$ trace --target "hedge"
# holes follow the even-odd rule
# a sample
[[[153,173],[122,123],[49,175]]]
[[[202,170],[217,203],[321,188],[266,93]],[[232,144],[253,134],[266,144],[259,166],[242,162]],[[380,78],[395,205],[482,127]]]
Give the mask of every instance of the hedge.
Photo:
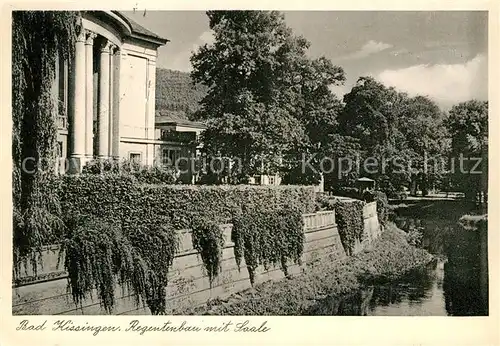
[[[87,174],[115,174],[125,176],[134,176],[140,183],[159,184],[163,183],[168,184],[174,184],[177,180],[175,172],[173,169],[159,165],[148,166],[140,163],[128,160],[106,159],[95,159],[86,163],[82,170],[82,173]]]
[[[311,213],[315,211],[315,195],[313,187],[299,186],[260,186],[238,185],[210,186],[178,185],[151,185],[139,184],[135,177],[110,174],[96,175],[63,176],[60,191],[62,207],[65,212],[89,215],[125,222],[148,218],[165,217],[175,229],[182,229],[191,228],[193,220],[200,216],[208,217],[218,223],[229,223],[234,215],[244,207],[248,210],[266,210],[279,209],[285,206],[296,209],[304,213]]]

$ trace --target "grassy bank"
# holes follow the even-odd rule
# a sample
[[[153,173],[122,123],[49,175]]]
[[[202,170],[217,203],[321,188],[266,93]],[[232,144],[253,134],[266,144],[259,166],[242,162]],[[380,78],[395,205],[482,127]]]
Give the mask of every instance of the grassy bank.
[[[203,306],[174,312],[174,314],[181,314],[246,315],[305,315],[319,301],[327,297],[347,294],[373,281],[381,281],[394,279],[412,269],[427,263],[432,259],[431,255],[424,250],[409,245],[406,240],[406,233],[396,228],[393,224],[389,224],[381,237],[374,242],[371,247],[358,255],[341,260],[325,259],[312,266],[308,266],[304,274],[289,279],[276,282],[267,282],[257,286],[253,289],[236,294],[224,300],[214,300]]]

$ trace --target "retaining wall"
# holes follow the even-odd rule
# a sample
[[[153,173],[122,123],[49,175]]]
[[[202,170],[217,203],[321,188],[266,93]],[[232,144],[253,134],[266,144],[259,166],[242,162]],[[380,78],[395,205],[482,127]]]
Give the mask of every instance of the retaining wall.
[[[222,298],[251,287],[248,271],[243,258],[240,271],[236,264],[234,253],[234,243],[230,242],[232,225],[226,224],[219,226],[223,229],[226,241],[223,252],[222,271],[210,287],[208,278],[205,274],[202,261],[197,252],[193,249],[189,230],[181,231],[180,251],[174,259],[166,292],[168,299],[168,312],[187,306],[194,306],[203,304],[210,298],[218,297]],[[12,310],[14,315],[92,315],[105,314],[96,298],[86,300],[76,307],[67,288],[67,276],[63,269],[63,261],[58,262],[58,246],[51,246],[43,252],[42,258],[43,267],[38,268],[36,278],[28,267],[23,273],[21,282],[12,288]],[[289,265],[290,275],[298,275],[309,265],[328,256],[340,259],[346,256],[336,225],[334,210],[303,215],[304,221],[305,242],[301,265]],[[365,231],[362,241],[356,244],[355,253],[363,249],[381,233],[376,211],[376,203],[369,203],[364,206]],[[117,287],[116,295],[117,299],[114,314],[128,314],[133,315],[150,314],[149,309],[145,307],[137,308],[131,296]],[[270,280],[279,280],[285,278],[280,268],[271,268],[267,271],[260,267],[256,270],[255,283],[258,284]]]

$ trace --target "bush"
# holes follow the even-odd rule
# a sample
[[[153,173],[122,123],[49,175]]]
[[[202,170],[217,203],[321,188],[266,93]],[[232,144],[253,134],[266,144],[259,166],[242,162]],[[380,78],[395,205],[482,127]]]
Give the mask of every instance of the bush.
[[[483,214],[485,215],[464,215],[460,218],[459,223],[461,227],[465,230],[470,230],[474,231],[478,230],[483,231],[487,231],[487,227],[488,221],[487,214]]]
[[[177,180],[175,173],[172,169],[168,169],[157,166],[153,166],[149,167],[146,167],[131,175],[136,177],[139,183],[150,184],[174,184]]]
[[[335,204],[337,203],[337,199],[334,197],[330,196],[320,193],[319,192],[316,196],[316,205],[315,210],[316,212],[321,211],[330,210],[330,211],[335,209]]]
[[[422,242],[423,234],[422,230],[418,228],[412,228],[407,232],[406,236],[406,240],[408,244],[413,246],[418,247],[420,246]]]
[[[303,219],[301,211],[296,209],[278,209],[260,210],[250,209],[242,212],[234,217],[233,222],[232,240],[235,244],[235,255],[238,266],[240,265],[242,256],[244,256],[252,285],[254,284],[254,276],[255,270],[259,265],[263,265],[266,270],[272,265],[276,265],[280,264],[282,270],[288,277],[287,266],[287,262],[291,260],[296,263],[300,263],[300,259],[303,251],[304,243]]]
[[[221,224],[230,222],[234,214],[244,206],[250,209],[272,210],[287,206],[298,209],[303,213],[312,213],[315,209],[315,193],[313,187],[299,186],[248,186],[244,185],[204,186],[182,185],[150,185],[139,184],[135,177],[112,174],[99,175],[64,176],[61,192],[63,210],[69,213],[79,213],[102,217],[108,220],[118,220],[122,222],[153,218],[157,216],[166,217],[175,229],[184,229],[191,228],[193,219],[203,216],[211,219],[215,222]]]
[[[168,184],[172,184],[176,182],[177,178],[174,170],[157,165],[150,166],[141,164],[134,161],[125,160],[119,161],[115,159],[95,159],[86,163],[82,170],[82,174],[107,174],[111,173],[126,176],[134,176],[139,183],[154,184],[159,184],[163,183]]]
[[[364,202],[355,200],[353,201],[340,201],[335,204],[335,216],[341,241],[348,256],[352,256],[356,240],[361,241],[364,230],[364,223],[363,212]]]

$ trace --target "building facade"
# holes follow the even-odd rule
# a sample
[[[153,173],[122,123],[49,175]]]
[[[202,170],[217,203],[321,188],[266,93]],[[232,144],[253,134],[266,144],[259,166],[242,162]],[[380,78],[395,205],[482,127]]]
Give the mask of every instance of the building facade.
[[[155,164],[159,164],[166,167],[171,167],[179,170],[179,181],[188,184],[193,184],[197,182],[201,172],[201,169],[199,161],[202,144],[200,142],[200,136],[206,126],[202,123],[174,117],[157,112],[155,123],[156,131],[155,135],[157,139],[155,143],[156,150],[155,159]]]
[[[147,165],[153,165],[155,154],[155,85],[157,49],[168,41],[142,27],[118,11],[85,11],[82,15],[82,29],[76,41],[74,62],[69,63],[59,58],[54,89],[54,93],[58,100],[58,133],[59,155],[62,159],[60,170],[79,172],[86,163],[94,158],[124,158],[138,161]]]

